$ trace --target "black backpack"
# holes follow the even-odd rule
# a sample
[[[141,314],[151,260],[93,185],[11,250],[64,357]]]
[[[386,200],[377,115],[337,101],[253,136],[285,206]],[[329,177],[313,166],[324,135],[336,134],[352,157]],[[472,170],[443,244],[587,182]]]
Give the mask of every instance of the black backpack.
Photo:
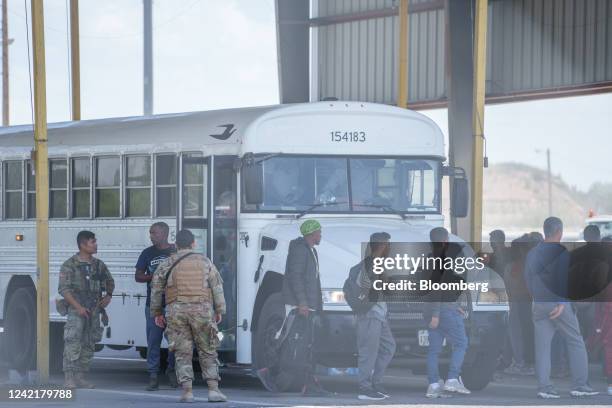
[[[348,277],[344,283],[343,288],[344,298],[355,314],[365,314],[373,307],[374,303],[370,302],[368,290],[365,290],[359,286],[357,280],[363,267],[363,263],[361,263],[351,268]]]
[[[292,310],[293,320],[280,346],[280,367],[281,371],[298,372],[307,372],[312,364],[312,351],[314,336],[314,324],[311,316],[306,317],[297,313],[297,310]]]

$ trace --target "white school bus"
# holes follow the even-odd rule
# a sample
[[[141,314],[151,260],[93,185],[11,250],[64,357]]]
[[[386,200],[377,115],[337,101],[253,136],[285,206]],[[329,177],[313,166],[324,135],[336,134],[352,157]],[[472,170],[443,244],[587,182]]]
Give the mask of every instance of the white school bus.
[[[108,312],[111,321],[100,344],[117,349],[133,347],[146,352],[145,317],[146,284],[134,282],[134,268],[139,253],[149,245],[149,225],[160,220],[171,225],[171,240],[178,229],[189,228],[196,236],[198,248],[214,261],[223,278],[228,310],[222,326],[225,336],[220,348],[220,359],[227,365],[264,367],[274,358],[270,344],[284,317],[281,290],[289,241],[299,235],[299,225],[307,218],[316,218],[322,223],[323,239],[318,249],[325,311],[316,354],[319,362],[332,367],[355,366],[355,320],[340,291],[350,267],[360,261],[361,245],[375,231],[388,231],[394,241],[425,242],[432,227],[443,225],[441,189],[443,176],[453,172],[443,165],[445,154],[443,134],[433,121],[418,113],[390,106],[355,102],[332,101],[315,103],[61,123],[49,125],[50,207],[50,305],[52,360],[61,361],[63,317],[56,313],[53,300],[57,297],[58,272],[62,262],[76,252],[76,235],[83,228],[95,232],[99,244],[98,257],[107,264],[117,284]],[[13,366],[26,368],[35,362],[36,264],[35,191],[32,161],[33,137],[30,125],[0,129],[0,307],[2,356]],[[489,301],[485,306],[475,298],[469,306],[468,328],[471,345],[464,367],[464,381],[473,388],[484,387],[492,374],[491,362],[505,305]],[[422,310],[404,303],[392,306],[390,316],[398,344],[396,362],[424,372],[426,345],[423,334]],[[456,177],[457,215],[466,208],[465,180]]]

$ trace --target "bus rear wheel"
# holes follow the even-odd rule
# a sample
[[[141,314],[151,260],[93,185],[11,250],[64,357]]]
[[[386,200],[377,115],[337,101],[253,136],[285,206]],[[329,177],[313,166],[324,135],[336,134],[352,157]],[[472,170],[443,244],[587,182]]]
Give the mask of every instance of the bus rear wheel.
[[[7,305],[5,326],[6,328],[6,343],[7,359],[10,367],[22,371],[34,369],[36,360],[36,300],[35,291],[30,288],[18,288],[12,294]]]

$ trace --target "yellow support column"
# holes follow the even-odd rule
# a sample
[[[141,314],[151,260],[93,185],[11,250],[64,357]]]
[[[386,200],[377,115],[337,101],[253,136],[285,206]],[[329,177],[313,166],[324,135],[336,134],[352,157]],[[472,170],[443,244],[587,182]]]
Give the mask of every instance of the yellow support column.
[[[32,0],[32,30],[34,73],[34,116],[35,162],[36,203],[37,270],[37,367],[40,384],[48,383],[49,378],[49,239],[48,229],[49,189],[46,102],[44,34],[43,0]]]
[[[472,123],[474,140],[473,163],[473,177],[471,193],[471,209],[472,221],[470,238],[471,242],[477,243],[482,241],[483,183],[483,164],[484,120],[485,94],[486,64],[486,46],[487,26],[488,0],[475,0],[476,6],[476,10],[474,32],[474,87],[473,114]]]
[[[398,82],[397,103],[398,107],[407,108],[408,96],[408,20],[409,16],[408,11],[408,0],[400,0],[399,15],[399,22],[400,26],[399,33],[399,70],[398,74],[399,78]]]

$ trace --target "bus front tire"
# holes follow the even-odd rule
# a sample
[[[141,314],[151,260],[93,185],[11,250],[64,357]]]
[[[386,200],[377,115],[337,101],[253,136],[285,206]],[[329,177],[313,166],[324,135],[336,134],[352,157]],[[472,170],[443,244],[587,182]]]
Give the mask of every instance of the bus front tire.
[[[260,313],[256,330],[254,334],[253,357],[253,364],[256,369],[274,366],[278,364],[278,355],[275,351],[277,346],[274,336],[281,327],[284,319],[284,304],[280,293],[275,293],[268,297],[264,303]]]
[[[497,365],[497,359],[490,353],[480,353],[471,365],[462,367],[461,378],[466,388],[472,391],[479,391],[485,388],[492,379]]]
[[[7,305],[5,325],[6,329],[6,355],[10,367],[22,371],[34,369],[36,360],[36,298],[35,291],[31,288],[26,288],[22,287],[15,290],[12,294]]]

